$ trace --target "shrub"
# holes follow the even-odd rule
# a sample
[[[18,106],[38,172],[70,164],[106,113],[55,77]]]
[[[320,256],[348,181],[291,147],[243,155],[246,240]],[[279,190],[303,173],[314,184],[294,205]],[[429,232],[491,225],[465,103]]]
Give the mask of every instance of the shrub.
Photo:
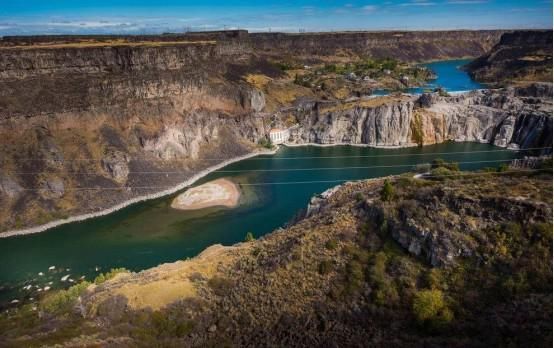
[[[336,249],[338,244],[336,240],[328,240],[325,245],[325,248],[328,250],[332,250]]]
[[[364,200],[364,196],[361,192],[357,192],[355,195],[355,198],[357,202],[362,202]]]
[[[332,262],[328,260],[323,260],[319,265],[318,270],[321,275],[324,275],[329,273],[332,269]]]
[[[442,291],[438,290],[423,290],[418,292],[417,292],[414,298],[412,309],[418,323],[428,326],[431,329],[439,329],[451,322],[453,318],[453,314],[448,307],[444,298]]]
[[[381,193],[381,199],[384,201],[391,201],[393,198],[394,194],[394,190],[393,186],[389,180],[387,178],[384,182],[384,184]]]
[[[431,165],[429,164],[419,164],[415,166],[415,171],[418,173],[425,173],[430,171],[431,169]]]
[[[244,241],[247,242],[251,242],[255,240],[255,238],[252,232],[248,232],[245,237]]]
[[[100,274],[94,279],[94,283],[98,285],[103,283],[108,280],[111,279],[120,273],[128,272],[129,271],[124,268],[116,268],[112,269],[108,272]]]
[[[232,280],[225,278],[216,276],[211,278],[208,282],[208,286],[213,290],[216,295],[222,296],[228,293],[230,291],[228,291],[233,285],[233,284]]]
[[[438,159],[433,160],[431,164],[431,169],[445,168],[452,171],[459,171],[459,166],[457,163],[453,162],[447,162],[442,159],[438,158]]]
[[[497,172],[504,172],[508,170],[509,169],[509,165],[505,163],[503,163],[498,166]]]
[[[346,288],[347,292],[351,294],[362,287],[364,280],[364,274],[362,265],[359,261],[351,260],[347,266],[347,286]]]
[[[258,141],[258,145],[262,146],[263,147],[268,149],[272,149],[273,148],[273,144],[272,144],[271,140],[265,137],[263,137]]]
[[[67,309],[74,304],[77,299],[87,288],[91,283],[86,281],[81,282],[81,283],[74,285],[66,290],[61,290],[50,295],[44,298],[40,305],[43,310],[50,313],[56,313]]]
[[[443,180],[451,178],[455,178],[457,175],[452,171],[446,168],[442,167],[437,167],[439,168],[432,169],[431,172],[431,177],[432,177],[437,180]]]

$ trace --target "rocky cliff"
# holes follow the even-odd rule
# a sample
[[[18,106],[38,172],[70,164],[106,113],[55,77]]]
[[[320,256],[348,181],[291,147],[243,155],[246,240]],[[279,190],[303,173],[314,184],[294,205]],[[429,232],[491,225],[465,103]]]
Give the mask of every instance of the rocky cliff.
[[[296,116],[297,125],[291,129],[290,142],[294,144],[314,143],[319,144],[335,144],[339,143],[362,144],[373,146],[404,146],[433,144],[450,140],[483,142],[505,147],[552,147],[552,84],[537,84],[525,87],[510,88],[503,90],[485,90],[472,92],[456,96],[440,96],[436,94],[425,94],[420,97],[410,97],[406,96],[382,98],[351,103],[308,103],[299,107]]]
[[[545,30],[543,31],[519,31],[503,34],[499,42],[486,54],[477,59],[466,67],[475,80],[496,84],[507,84],[519,81],[537,81],[552,82],[552,50],[553,34],[552,30]]]
[[[473,32],[354,33],[287,35],[246,35],[242,31],[229,37],[218,34],[196,37],[187,36],[119,38],[45,38],[38,41],[32,38],[6,39],[0,45],[0,150],[3,156],[0,165],[0,230],[18,229],[108,208],[133,198],[157,192],[176,185],[211,166],[254,151],[259,140],[276,124],[299,123],[290,140],[294,143],[348,143],[389,146],[434,143],[450,139],[487,141],[505,145],[512,142],[524,146],[550,143],[546,132],[552,119],[544,116],[534,136],[529,132],[538,116],[548,112],[541,109],[545,90],[536,89],[537,114],[529,115],[530,102],[523,102],[524,96],[505,96],[510,100],[521,100],[509,110],[487,105],[486,94],[438,100],[436,105],[421,108],[413,98],[384,98],[369,102],[305,103],[302,98],[311,93],[308,89],[280,80],[286,73],[267,60],[279,51],[267,49],[271,39],[282,54],[289,44],[299,56],[320,59],[321,54],[335,55],[342,45],[364,48],[354,55],[399,56],[407,60],[451,58],[477,53],[492,45],[502,32],[477,31]],[[513,126],[500,127],[504,135],[495,129],[506,112],[512,113]],[[264,95],[255,76],[272,81],[270,93]],[[266,99],[278,113],[267,114]],[[308,51],[296,52],[298,47],[309,47]],[[293,112],[280,112],[287,108]]]
[[[355,56],[379,58],[393,57],[405,61],[420,61],[466,57],[473,57],[481,55],[488,51],[499,41],[500,37],[505,31],[495,30],[482,30],[478,31],[420,31],[408,32],[404,31],[376,32],[352,32],[288,34],[282,33],[260,33],[250,34],[250,39],[255,50],[265,55],[274,56],[283,56],[284,51],[288,57],[294,58],[341,57]]]

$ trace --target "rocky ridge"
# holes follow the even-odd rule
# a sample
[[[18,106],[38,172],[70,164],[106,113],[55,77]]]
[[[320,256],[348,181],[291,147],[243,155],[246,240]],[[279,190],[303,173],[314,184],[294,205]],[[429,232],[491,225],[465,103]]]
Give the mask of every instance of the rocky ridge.
[[[467,69],[473,78],[479,81],[487,82],[495,84],[508,84],[517,81],[535,81],[552,82],[552,50],[553,34],[552,30],[542,30],[538,31],[519,31],[503,34],[499,43],[494,46],[488,53],[480,57],[467,66]]]

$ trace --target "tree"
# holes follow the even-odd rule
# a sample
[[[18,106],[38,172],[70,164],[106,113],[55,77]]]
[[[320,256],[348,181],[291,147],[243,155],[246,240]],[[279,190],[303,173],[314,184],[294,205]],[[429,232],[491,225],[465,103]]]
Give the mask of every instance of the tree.
[[[383,201],[391,201],[394,195],[394,188],[390,181],[387,178],[384,182],[383,188],[381,192],[381,197]]]
[[[435,289],[433,290],[424,290],[420,291],[415,295],[412,309],[417,320],[420,324],[425,325],[432,329],[438,329],[443,327],[453,319],[453,315],[446,303],[442,291]]]
[[[255,240],[255,238],[252,232],[248,232],[245,237],[245,242],[251,242]]]

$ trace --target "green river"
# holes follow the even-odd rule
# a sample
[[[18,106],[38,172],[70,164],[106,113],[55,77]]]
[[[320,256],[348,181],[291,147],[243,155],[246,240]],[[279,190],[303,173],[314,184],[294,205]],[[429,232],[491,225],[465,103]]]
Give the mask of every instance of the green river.
[[[170,203],[174,195],[133,205],[106,216],[69,224],[36,234],[0,239],[0,303],[6,304],[14,299],[25,302],[37,295],[38,287],[49,286],[53,289],[70,286],[60,279],[67,274],[76,281],[82,277],[90,280],[100,273],[119,266],[137,271],[164,263],[195,256],[208,246],[218,243],[229,245],[242,241],[248,231],[259,237],[272,231],[288,222],[300,209],[305,208],[311,196],[338,184],[339,182],[242,186],[241,204],[235,209],[210,208],[193,212],[170,209]],[[282,148],[277,154],[260,156],[232,164],[203,178],[196,185],[221,177],[227,177],[239,183],[276,183],[306,181],[337,181],[379,177],[411,171],[416,164],[429,162],[439,157],[449,161],[493,161],[460,165],[461,169],[470,170],[486,167],[494,167],[521,154],[485,144],[448,142],[440,145],[399,149],[383,149],[348,146],[318,147],[312,146]],[[353,169],[327,169],[339,167],[374,167]],[[313,170],[280,171],[284,169],[301,169],[317,168]],[[55,270],[49,270],[49,266],[55,266]]]

